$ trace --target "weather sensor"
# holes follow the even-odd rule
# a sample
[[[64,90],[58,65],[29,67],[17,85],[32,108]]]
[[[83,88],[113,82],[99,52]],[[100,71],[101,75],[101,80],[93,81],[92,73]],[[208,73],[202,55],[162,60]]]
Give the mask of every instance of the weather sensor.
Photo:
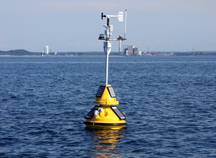
[[[119,37],[115,39],[111,39],[110,36],[112,35],[113,29],[113,25],[110,25],[110,18],[118,18],[118,21],[122,22],[123,20],[123,12],[119,12],[118,15],[104,15],[102,11],[101,16],[102,21],[104,19],[102,18],[107,18],[107,23],[104,25],[105,29],[104,34],[100,34],[98,39],[101,40],[105,40],[104,44],[103,48],[104,46],[104,51],[106,54],[107,55],[106,60],[106,85],[108,85],[108,69],[109,55],[111,51],[111,42],[109,41],[119,41],[120,43],[120,48],[121,46],[121,41],[127,40],[126,39],[126,22],[127,10],[125,10],[125,22],[124,39],[123,37],[119,35]]]

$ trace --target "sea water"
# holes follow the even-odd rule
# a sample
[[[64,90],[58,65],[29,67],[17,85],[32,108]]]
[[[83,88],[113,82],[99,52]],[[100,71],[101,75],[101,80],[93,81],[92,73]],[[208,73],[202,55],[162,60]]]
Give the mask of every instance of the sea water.
[[[22,158],[27,157],[152,157],[216,157],[216,57],[111,57],[109,67],[109,79],[108,83],[113,86],[119,102],[118,109],[125,113],[127,118],[127,127],[121,130],[93,130],[86,128],[83,123],[85,115],[94,107],[93,103],[97,90],[101,84],[105,84],[105,57],[0,57],[0,157]]]

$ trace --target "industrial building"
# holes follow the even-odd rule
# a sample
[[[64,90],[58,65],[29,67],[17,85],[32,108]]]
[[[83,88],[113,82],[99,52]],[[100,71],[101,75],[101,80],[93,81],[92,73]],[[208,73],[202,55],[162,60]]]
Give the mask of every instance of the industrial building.
[[[138,48],[132,45],[128,46],[124,49],[124,54],[128,56],[133,55],[142,55],[142,52],[137,50],[139,49]]]
[[[131,45],[133,46],[128,46],[128,55],[133,55],[135,46]]]

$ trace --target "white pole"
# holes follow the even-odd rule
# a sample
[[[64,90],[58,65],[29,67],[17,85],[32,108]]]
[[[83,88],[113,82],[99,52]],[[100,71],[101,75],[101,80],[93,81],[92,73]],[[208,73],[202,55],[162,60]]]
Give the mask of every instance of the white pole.
[[[105,43],[104,41],[104,51],[106,54],[106,85],[108,85],[108,71],[109,59],[109,55],[111,51],[111,45],[110,41],[106,41]]]
[[[106,61],[106,85],[108,85],[108,68],[109,58],[109,54],[107,52]]]
[[[126,38],[126,26],[127,14],[127,10],[125,10],[125,27],[124,34],[124,38]]]
[[[119,53],[121,53],[121,40],[119,40]]]

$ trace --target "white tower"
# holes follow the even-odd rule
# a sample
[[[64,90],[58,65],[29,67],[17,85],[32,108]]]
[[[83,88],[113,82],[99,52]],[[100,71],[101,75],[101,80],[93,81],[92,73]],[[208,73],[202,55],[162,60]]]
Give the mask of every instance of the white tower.
[[[44,49],[45,54],[49,54],[49,46],[45,46]]]

